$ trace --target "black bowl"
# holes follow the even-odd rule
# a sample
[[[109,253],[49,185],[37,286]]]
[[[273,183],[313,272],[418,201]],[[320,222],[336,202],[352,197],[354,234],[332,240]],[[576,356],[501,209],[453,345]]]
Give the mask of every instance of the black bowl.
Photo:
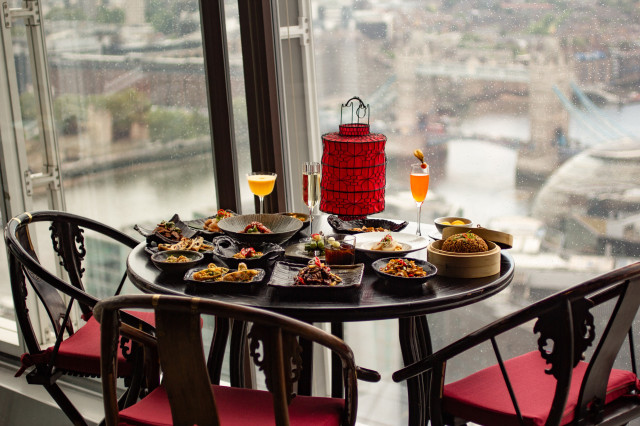
[[[223,219],[218,224],[223,232],[238,241],[251,244],[268,243],[282,244],[291,238],[297,232],[302,228],[303,224],[300,220],[292,217],[279,214],[252,214],[248,215],[241,215]],[[242,232],[246,226],[253,222],[259,222],[271,230],[271,233],[246,233]]]
[[[405,261],[414,261],[416,265],[421,267],[426,271],[427,275],[423,277],[402,277],[383,272],[380,269],[386,266],[389,261],[393,259],[398,259],[398,257],[385,257],[387,258],[382,258],[375,261],[371,265],[375,273],[381,277],[391,282],[406,285],[422,284],[437,273],[437,268],[432,264],[425,260],[413,258],[400,258]]]
[[[224,263],[231,269],[237,269],[239,263],[244,262],[250,270],[258,268],[266,269],[270,269],[274,264],[283,255],[284,250],[280,245],[272,243],[262,243],[254,244],[239,242],[227,236],[220,236],[213,239],[214,250],[213,255]],[[244,248],[248,248],[251,247],[256,251],[262,252],[263,256],[256,258],[249,258],[243,259],[232,257]]]
[[[202,261],[204,257],[202,253],[186,250],[170,250],[166,251],[159,251],[151,256],[151,260],[156,267],[165,273],[175,275],[182,275],[188,270],[192,268]],[[191,260],[187,262],[166,262],[167,258],[172,255],[177,257],[183,255]]]

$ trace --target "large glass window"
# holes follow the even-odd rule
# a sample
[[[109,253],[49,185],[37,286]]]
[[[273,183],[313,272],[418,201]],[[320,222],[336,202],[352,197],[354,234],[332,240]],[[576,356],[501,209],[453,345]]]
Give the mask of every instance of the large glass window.
[[[421,213],[424,224],[439,216],[456,215],[470,217],[476,224],[514,234],[513,250],[517,276],[509,290],[480,304],[429,317],[436,349],[483,324],[551,293],[618,266],[637,260],[640,255],[640,185],[636,176],[640,176],[640,122],[634,118],[640,111],[640,50],[637,27],[640,11],[632,2],[542,3],[518,2],[418,1],[408,2],[311,0],[319,113],[321,133],[338,131],[339,105],[356,94],[370,105],[372,132],[386,134],[387,172],[386,209],[380,216],[415,221],[415,206],[409,189],[409,166],[416,161],[412,151],[421,147],[431,168],[431,185]],[[378,323],[375,333],[362,331],[370,326],[355,324],[347,328],[346,341],[355,346],[358,362],[378,367],[385,378],[401,364],[400,357],[375,348],[394,348],[396,324]],[[381,399],[402,412],[398,396],[390,385],[382,399],[376,389],[360,404],[376,423],[395,424],[392,418],[383,420],[385,409],[375,410]],[[463,363],[451,369],[450,378],[467,373]]]
[[[212,162],[211,143],[198,4],[196,0],[176,2],[154,0],[96,4],[84,1],[68,5],[47,3],[44,14],[51,87],[67,210],[85,215],[124,229],[131,229],[135,223],[156,223],[177,213],[186,218],[212,214],[217,208]]]
[[[22,18],[11,19],[10,41],[15,67],[12,86],[18,95],[19,112],[2,122],[3,131],[14,127],[20,133],[15,142],[3,140],[4,147],[17,146],[19,162],[18,185],[25,185],[26,200],[23,207],[10,207],[15,211],[59,208],[106,223],[142,239],[132,228],[136,224],[152,226],[177,214],[184,219],[212,216],[221,206],[216,195],[217,184],[229,185],[237,176],[226,176],[224,182],[217,182],[214,172],[213,139],[210,121],[199,1],[138,0],[125,2],[79,2],[41,1],[36,29],[44,31],[41,40],[33,35]],[[232,99],[235,111],[239,153],[249,156],[242,68],[242,54],[236,1],[226,3]],[[103,297],[100,282],[109,282],[110,266],[125,265],[126,254],[92,239],[91,244],[101,245],[98,258],[88,259],[88,270],[97,284],[90,292]],[[0,315],[13,322],[8,273],[1,286]],[[240,170],[242,177],[250,168],[250,161],[244,161]],[[50,242],[45,232],[40,240],[45,247]],[[18,1],[11,4],[11,8],[29,7]]]

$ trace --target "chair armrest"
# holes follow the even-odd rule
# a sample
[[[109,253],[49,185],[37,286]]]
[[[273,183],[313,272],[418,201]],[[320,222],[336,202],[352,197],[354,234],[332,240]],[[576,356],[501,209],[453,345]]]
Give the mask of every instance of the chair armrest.
[[[395,371],[392,375],[393,382],[400,382],[416,376],[416,375],[430,371],[433,367],[434,362],[442,362],[434,358],[436,354],[424,358],[399,370]]]
[[[381,375],[377,371],[356,366],[356,376],[358,380],[369,382],[379,382],[381,379]]]

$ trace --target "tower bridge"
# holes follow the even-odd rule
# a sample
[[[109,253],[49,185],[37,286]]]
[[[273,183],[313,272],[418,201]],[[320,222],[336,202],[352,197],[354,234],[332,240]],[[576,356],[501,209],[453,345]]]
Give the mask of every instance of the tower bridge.
[[[495,61],[472,57],[461,63],[449,62],[445,59],[441,60],[434,52],[435,48],[420,40],[411,40],[405,45],[396,64],[396,109],[402,111],[415,111],[417,114],[405,114],[399,118],[397,125],[403,131],[410,132],[425,126],[418,117],[427,117],[442,106],[443,100],[462,99],[467,102],[471,99],[485,97],[494,93],[509,92],[529,95],[530,141],[518,145],[517,181],[543,181],[563,161],[567,146],[569,112],[558,98],[556,90],[568,96],[570,89],[570,68],[556,40],[547,39],[532,47],[528,63],[501,63],[504,59]],[[516,146],[510,140],[508,146]],[[458,81],[465,81],[462,86]]]
[[[530,83],[530,72],[526,66],[517,64],[500,66],[494,65],[463,63],[451,63],[442,62],[438,63],[428,63],[420,65],[416,69],[416,75],[420,77],[445,77],[453,79],[465,79],[489,81],[511,82],[516,83]]]

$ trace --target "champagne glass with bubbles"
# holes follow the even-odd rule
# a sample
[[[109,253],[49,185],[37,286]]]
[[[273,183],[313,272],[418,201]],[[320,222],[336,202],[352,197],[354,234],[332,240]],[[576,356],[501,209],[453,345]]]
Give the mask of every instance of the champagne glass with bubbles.
[[[303,162],[302,179],[302,186],[303,200],[309,209],[310,234],[313,234],[312,228],[313,214],[313,210],[320,200],[321,165],[317,162]]]

